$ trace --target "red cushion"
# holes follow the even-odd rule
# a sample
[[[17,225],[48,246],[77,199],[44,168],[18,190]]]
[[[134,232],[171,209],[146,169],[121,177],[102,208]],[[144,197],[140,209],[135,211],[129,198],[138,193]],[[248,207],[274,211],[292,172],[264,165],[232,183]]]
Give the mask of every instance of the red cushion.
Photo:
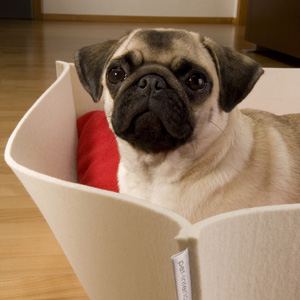
[[[110,129],[104,111],[92,111],[80,117],[77,121],[78,134],[77,165],[78,181],[82,184],[102,189],[118,192],[117,172],[120,158],[115,137],[113,133]]]

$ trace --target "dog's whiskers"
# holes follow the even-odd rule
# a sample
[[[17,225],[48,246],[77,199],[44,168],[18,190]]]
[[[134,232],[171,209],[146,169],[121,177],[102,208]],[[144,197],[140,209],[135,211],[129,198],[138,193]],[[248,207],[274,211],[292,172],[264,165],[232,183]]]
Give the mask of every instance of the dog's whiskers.
[[[116,136],[114,136],[111,140],[108,146],[108,148],[112,147],[113,145],[112,146],[113,142],[117,141],[116,140]]]
[[[211,123],[219,129],[225,138],[228,143],[228,138],[226,134],[223,129],[219,127],[216,123],[211,120],[208,121]]]

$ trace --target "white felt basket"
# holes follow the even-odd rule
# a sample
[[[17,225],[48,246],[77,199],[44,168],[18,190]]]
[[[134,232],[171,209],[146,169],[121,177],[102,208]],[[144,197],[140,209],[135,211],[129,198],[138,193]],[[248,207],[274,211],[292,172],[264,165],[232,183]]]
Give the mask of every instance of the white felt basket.
[[[10,138],[5,151],[5,159],[23,184],[45,217],[84,288],[91,299],[129,300],[176,300],[176,293],[170,257],[185,248],[189,248],[192,288],[192,295],[188,300],[228,300],[267,299],[300,300],[300,204],[273,206],[248,209],[219,215],[193,225],[180,216],[167,210],[135,198],[78,184],[76,172],[76,155],[77,141],[76,118],[91,110],[102,109],[102,103],[94,104],[79,82],[73,64],[57,62],[58,79],[37,101],[20,122]],[[267,69],[255,88],[241,106],[268,110],[280,114],[300,111],[300,69]]]

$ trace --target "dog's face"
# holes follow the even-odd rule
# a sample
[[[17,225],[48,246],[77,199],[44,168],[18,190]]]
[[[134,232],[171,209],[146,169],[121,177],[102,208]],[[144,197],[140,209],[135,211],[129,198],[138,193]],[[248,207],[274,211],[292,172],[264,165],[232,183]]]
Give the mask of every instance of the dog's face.
[[[117,41],[111,41],[101,44],[86,47],[78,51],[75,57],[75,63],[79,77],[84,87],[91,95],[95,101],[99,101],[102,94],[105,102],[105,110],[109,121],[115,134],[136,148],[148,153],[157,153],[173,150],[191,141],[195,135],[195,130],[209,122],[213,114],[227,114],[240,102],[245,98],[263,72],[260,66],[249,58],[231,50],[195,33],[179,30],[155,29],[157,30],[137,30]]]

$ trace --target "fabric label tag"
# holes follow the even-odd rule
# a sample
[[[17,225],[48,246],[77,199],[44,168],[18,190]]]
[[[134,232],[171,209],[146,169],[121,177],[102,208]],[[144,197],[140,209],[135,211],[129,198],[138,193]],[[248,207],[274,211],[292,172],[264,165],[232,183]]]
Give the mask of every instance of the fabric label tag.
[[[189,258],[188,249],[185,249],[185,250],[179,253],[172,256],[171,259],[173,264],[174,276],[177,293],[177,299],[180,300],[192,300],[192,295],[191,282],[190,271]]]

